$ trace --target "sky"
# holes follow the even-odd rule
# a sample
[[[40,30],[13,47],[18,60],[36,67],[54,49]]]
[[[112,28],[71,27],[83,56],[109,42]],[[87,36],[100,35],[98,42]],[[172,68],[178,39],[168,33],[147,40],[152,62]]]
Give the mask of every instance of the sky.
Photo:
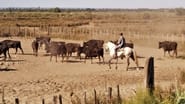
[[[185,8],[185,0],[0,0],[0,8],[17,7],[33,7],[50,8],[56,7],[65,8],[124,8],[129,9],[146,8],[156,9],[159,8]]]

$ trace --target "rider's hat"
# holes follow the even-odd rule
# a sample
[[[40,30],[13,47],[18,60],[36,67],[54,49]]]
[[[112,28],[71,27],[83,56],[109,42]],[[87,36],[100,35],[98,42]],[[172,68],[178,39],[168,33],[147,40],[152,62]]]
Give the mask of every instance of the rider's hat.
[[[123,33],[120,33],[121,36],[123,36]]]

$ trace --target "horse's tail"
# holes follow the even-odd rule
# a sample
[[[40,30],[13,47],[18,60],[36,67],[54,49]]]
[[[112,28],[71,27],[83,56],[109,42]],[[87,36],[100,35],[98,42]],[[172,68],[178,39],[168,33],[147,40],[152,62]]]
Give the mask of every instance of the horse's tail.
[[[139,67],[139,65],[137,55],[136,51],[133,49],[133,53],[135,64],[136,62],[137,67]]]

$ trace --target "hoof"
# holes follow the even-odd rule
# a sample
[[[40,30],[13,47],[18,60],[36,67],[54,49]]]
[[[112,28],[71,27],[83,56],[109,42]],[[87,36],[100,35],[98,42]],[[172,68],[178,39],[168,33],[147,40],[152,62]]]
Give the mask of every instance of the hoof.
[[[139,71],[140,70],[137,66],[136,70]]]

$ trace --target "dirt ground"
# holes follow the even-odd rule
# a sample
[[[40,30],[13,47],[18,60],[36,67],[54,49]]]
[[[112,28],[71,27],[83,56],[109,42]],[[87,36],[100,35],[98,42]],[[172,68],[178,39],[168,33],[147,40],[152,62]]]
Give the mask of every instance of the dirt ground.
[[[180,70],[185,70],[185,61],[183,58],[183,53],[179,52],[178,58],[172,58],[167,55],[167,57],[163,57],[163,51],[155,47],[145,47],[135,43],[135,49],[139,58],[140,71],[135,70],[136,65],[131,61],[131,63],[129,71],[126,71],[126,61],[124,58],[123,60],[119,59],[118,70],[114,69],[115,65],[112,65],[112,69],[108,69],[108,64],[98,64],[98,59],[93,59],[93,65],[88,59],[86,63],[82,60],[70,57],[68,61],[63,63],[61,62],[61,58],[57,59],[60,61],[55,62],[54,58],[50,63],[50,57],[45,55],[45,51],[43,49],[39,50],[39,54],[38,57],[33,56],[31,45],[31,42],[35,39],[31,38],[27,39],[23,38],[12,38],[12,39],[21,41],[23,49],[26,54],[21,54],[19,49],[17,55],[14,54],[15,50],[11,48],[10,52],[12,57],[12,59],[6,62],[0,61],[1,65],[0,74],[0,96],[1,98],[4,88],[4,97],[7,104],[13,104],[15,99],[15,98],[19,98],[21,103],[28,104],[41,104],[42,99],[44,98],[46,103],[50,104],[52,101],[54,95],[62,94],[64,104],[70,104],[70,93],[74,92],[83,102],[84,92],[87,92],[87,97],[91,97],[95,88],[98,94],[106,93],[108,87],[112,87],[114,92],[116,91],[116,86],[120,84],[121,94],[124,98],[128,97],[133,94],[136,89],[143,86],[145,72],[143,68],[145,66],[145,62],[148,57],[153,56],[155,61],[154,60],[155,72],[155,82],[156,86],[160,86],[166,88],[175,82],[175,75],[179,75]],[[105,56],[105,61],[109,60],[109,55],[106,51]],[[82,43],[82,41],[78,41],[62,40],[68,42],[75,42]],[[4,40],[6,38],[1,38],[0,40]],[[51,39],[54,40],[61,40],[59,39]],[[2,100],[0,97],[0,103]],[[5,69],[2,68],[9,68]]]

